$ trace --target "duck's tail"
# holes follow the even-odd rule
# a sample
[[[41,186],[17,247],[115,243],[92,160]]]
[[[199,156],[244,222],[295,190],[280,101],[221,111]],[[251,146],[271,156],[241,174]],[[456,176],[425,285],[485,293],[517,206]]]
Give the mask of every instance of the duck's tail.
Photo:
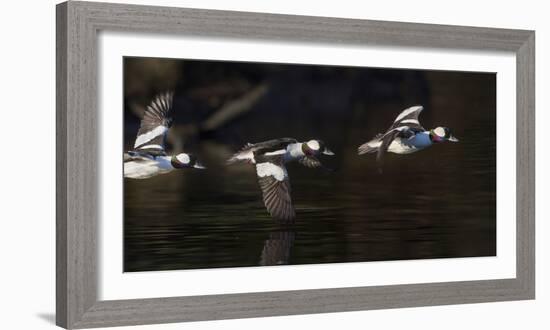
[[[378,136],[373,139],[363,144],[358,147],[358,155],[362,155],[367,154],[374,153],[378,152],[378,150],[382,142],[379,138]]]
[[[236,153],[230,158],[226,161],[227,165],[229,165],[237,163],[254,163],[254,154],[252,150],[248,149],[242,149],[242,150]]]

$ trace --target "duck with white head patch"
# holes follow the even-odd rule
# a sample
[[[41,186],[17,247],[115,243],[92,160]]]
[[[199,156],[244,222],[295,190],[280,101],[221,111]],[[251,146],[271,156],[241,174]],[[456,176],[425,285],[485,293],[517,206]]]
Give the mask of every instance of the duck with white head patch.
[[[235,154],[228,160],[228,164],[242,162],[251,164],[255,164],[259,184],[262,191],[264,204],[271,216],[280,222],[286,224],[293,223],[295,219],[295,211],[292,203],[290,186],[288,174],[285,164],[292,161],[297,161],[301,164],[309,168],[323,167],[318,158],[319,155],[334,155],[334,153],[328,149],[322,141],[318,140],[312,140],[305,142],[299,142],[295,139],[291,138],[281,138],[253,144],[248,144]]]
[[[172,114],[173,92],[167,92],[157,96],[146,109],[134,144],[134,150],[128,152],[124,154],[124,177],[135,179],[146,179],[161,174],[170,172],[175,169],[192,168],[205,169],[197,160],[195,156],[186,153],[182,153],[175,155],[167,155],[165,151],[165,142],[167,133],[172,121]]]
[[[381,164],[383,159],[383,155],[387,152],[399,154],[409,154],[427,148],[433,144],[447,141],[454,142],[460,141],[452,134],[450,129],[446,127],[437,127],[428,131],[421,126],[418,118],[423,109],[423,106],[414,106],[404,110],[399,114],[390,127],[385,133],[379,134],[371,140],[358,147],[358,155],[373,153],[377,153],[377,161]]]

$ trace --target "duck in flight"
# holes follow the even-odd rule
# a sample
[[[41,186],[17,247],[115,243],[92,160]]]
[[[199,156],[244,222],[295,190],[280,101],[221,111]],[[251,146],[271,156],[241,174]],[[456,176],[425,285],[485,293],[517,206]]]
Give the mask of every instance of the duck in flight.
[[[358,155],[373,153],[377,153],[377,162],[381,164],[385,153],[388,152],[399,154],[409,154],[427,148],[433,144],[446,141],[455,142],[459,141],[451,132],[450,128],[444,127],[437,127],[428,131],[421,126],[418,118],[423,109],[423,106],[413,106],[402,111],[396,118],[388,130],[384,134],[379,134],[369,141],[358,147]]]
[[[322,154],[327,155],[335,155],[325,145],[321,140],[311,140],[307,142],[299,142],[295,139],[291,138],[281,138],[258,143],[245,145],[240,151],[235,154],[228,160],[228,164],[242,162],[251,164],[255,164],[257,177],[262,193],[265,206],[272,217],[284,224],[289,224],[294,222],[295,218],[295,211],[292,203],[289,177],[285,164],[292,161],[297,161],[301,164],[309,168],[324,167],[317,157]]]
[[[147,108],[141,121],[140,127],[135,141],[133,150],[124,154],[124,177],[136,179],[146,179],[161,174],[170,172],[175,169],[192,168],[205,169],[197,160],[195,156],[185,153],[180,153],[176,155],[167,155],[165,151],[165,142],[167,133],[172,122],[173,109],[173,92],[167,92],[156,96]]]

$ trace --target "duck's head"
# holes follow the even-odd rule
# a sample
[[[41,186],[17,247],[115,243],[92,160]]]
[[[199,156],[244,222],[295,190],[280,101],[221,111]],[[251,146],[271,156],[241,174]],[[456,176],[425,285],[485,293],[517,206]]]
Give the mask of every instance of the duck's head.
[[[306,156],[316,156],[322,154],[331,156],[335,154],[332,151],[327,148],[323,141],[319,140],[310,140],[310,141],[302,143],[302,150]]]
[[[171,161],[172,166],[177,169],[188,168],[190,168],[205,169],[205,168],[202,164],[198,162],[196,157],[193,155],[185,153],[180,153],[180,154],[172,156]]]
[[[446,127],[437,127],[431,130],[430,131],[430,138],[432,142],[442,142],[446,141],[455,142],[459,142],[459,140],[455,137],[453,135],[450,129]]]

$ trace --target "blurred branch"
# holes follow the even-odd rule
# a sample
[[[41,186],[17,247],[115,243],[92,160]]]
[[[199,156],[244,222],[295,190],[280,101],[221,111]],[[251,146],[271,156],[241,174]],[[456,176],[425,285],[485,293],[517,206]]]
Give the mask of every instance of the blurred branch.
[[[191,99],[200,100],[213,108],[218,108],[228,100],[237,98],[251,89],[251,83],[244,79],[225,79],[220,81],[208,83],[206,86],[202,86],[190,88],[186,93]]]
[[[143,106],[135,102],[129,102],[128,106],[130,110],[135,116],[141,120],[142,119],[144,114],[146,109],[145,106]]]
[[[218,110],[216,111],[202,123],[182,124],[173,124],[167,135],[167,141],[172,147],[172,152],[181,152],[184,148],[185,140],[199,133],[199,131],[212,131],[221,127],[230,121],[252,110],[253,106],[265,95],[269,88],[267,84],[261,84],[251,89],[239,98],[228,101]],[[129,102],[128,106],[131,112],[138,118],[142,118],[146,108],[142,105],[136,102]]]
[[[201,130],[208,131],[214,130],[222,126],[226,123],[251,110],[258,100],[268,91],[269,87],[267,84],[262,84],[252,89],[241,97],[227,103],[207,119],[201,126]]]

